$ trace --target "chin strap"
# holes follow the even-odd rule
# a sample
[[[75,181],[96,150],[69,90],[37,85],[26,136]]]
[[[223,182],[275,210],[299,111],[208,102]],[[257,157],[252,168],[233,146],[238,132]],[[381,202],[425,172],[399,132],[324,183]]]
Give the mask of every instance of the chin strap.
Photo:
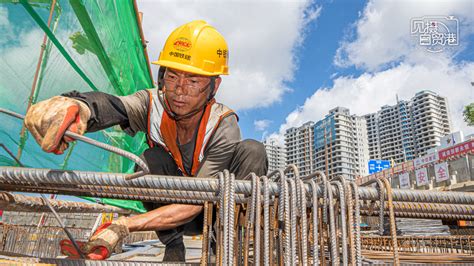
[[[210,92],[207,99],[205,103],[195,110],[185,115],[178,115],[172,111],[170,107],[166,98],[166,91],[164,88],[164,81],[163,79],[166,69],[165,67],[160,67],[158,74],[158,97],[162,105],[167,113],[173,120],[178,121],[187,118],[191,117],[196,114],[204,110],[214,97],[215,95],[215,85],[216,77],[212,76],[209,84]]]

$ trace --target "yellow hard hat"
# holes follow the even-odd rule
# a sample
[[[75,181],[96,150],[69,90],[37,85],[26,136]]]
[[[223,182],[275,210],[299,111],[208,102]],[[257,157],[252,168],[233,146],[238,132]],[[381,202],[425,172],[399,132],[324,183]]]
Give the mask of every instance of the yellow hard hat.
[[[209,76],[224,75],[228,75],[228,61],[229,55],[227,43],[221,34],[213,27],[201,20],[197,20],[183,25],[174,30],[169,36],[159,57],[158,61],[151,62],[154,64],[196,74]]]

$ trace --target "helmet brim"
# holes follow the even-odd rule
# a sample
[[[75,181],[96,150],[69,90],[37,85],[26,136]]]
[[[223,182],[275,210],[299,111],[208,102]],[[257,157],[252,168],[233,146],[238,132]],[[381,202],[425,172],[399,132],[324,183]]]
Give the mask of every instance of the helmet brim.
[[[153,64],[171,68],[191,73],[201,75],[207,76],[228,75],[228,71],[226,70],[218,72],[213,72],[203,71],[202,69],[192,66],[166,60],[159,60],[151,62]]]

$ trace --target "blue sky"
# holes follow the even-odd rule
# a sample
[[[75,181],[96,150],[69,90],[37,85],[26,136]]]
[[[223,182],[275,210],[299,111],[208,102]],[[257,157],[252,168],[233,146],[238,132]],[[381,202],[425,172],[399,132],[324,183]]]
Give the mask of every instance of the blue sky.
[[[295,55],[299,64],[293,81],[288,82],[288,86],[294,90],[290,93],[287,93],[282,101],[275,104],[267,108],[260,108],[255,110],[239,111],[241,129],[244,137],[260,140],[264,137],[264,132],[275,132],[279,130],[280,125],[284,123],[286,116],[298,106],[303,105],[306,98],[310,97],[318,87],[330,86],[332,82],[331,76],[335,73],[345,73],[354,75],[361,71],[354,69],[341,69],[333,65],[333,59],[340,42],[346,35],[350,28],[352,23],[358,18],[358,13],[362,11],[365,5],[363,1],[325,1],[318,4],[322,7],[320,15],[317,19],[309,24],[306,30],[306,37],[301,47],[297,48]],[[268,127],[263,131],[256,131],[254,123],[255,120],[267,120],[271,121]]]

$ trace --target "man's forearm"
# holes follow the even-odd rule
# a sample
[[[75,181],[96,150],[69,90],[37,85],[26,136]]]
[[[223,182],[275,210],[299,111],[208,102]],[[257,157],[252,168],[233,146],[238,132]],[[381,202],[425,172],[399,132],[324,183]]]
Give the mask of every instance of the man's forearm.
[[[121,100],[116,96],[100,92],[89,92],[81,93],[76,91],[72,91],[61,95],[85,102],[87,104],[91,112],[91,116],[87,124],[87,132],[92,132],[104,129],[116,125],[122,126],[123,128],[128,127],[129,121],[125,107]]]
[[[134,216],[127,219],[127,225],[130,232],[137,231],[149,231],[158,230],[158,231],[171,229],[187,223],[191,221],[202,211],[203,207],[198,205],[170,204],[172,205],[167,205],[141,215]]]

